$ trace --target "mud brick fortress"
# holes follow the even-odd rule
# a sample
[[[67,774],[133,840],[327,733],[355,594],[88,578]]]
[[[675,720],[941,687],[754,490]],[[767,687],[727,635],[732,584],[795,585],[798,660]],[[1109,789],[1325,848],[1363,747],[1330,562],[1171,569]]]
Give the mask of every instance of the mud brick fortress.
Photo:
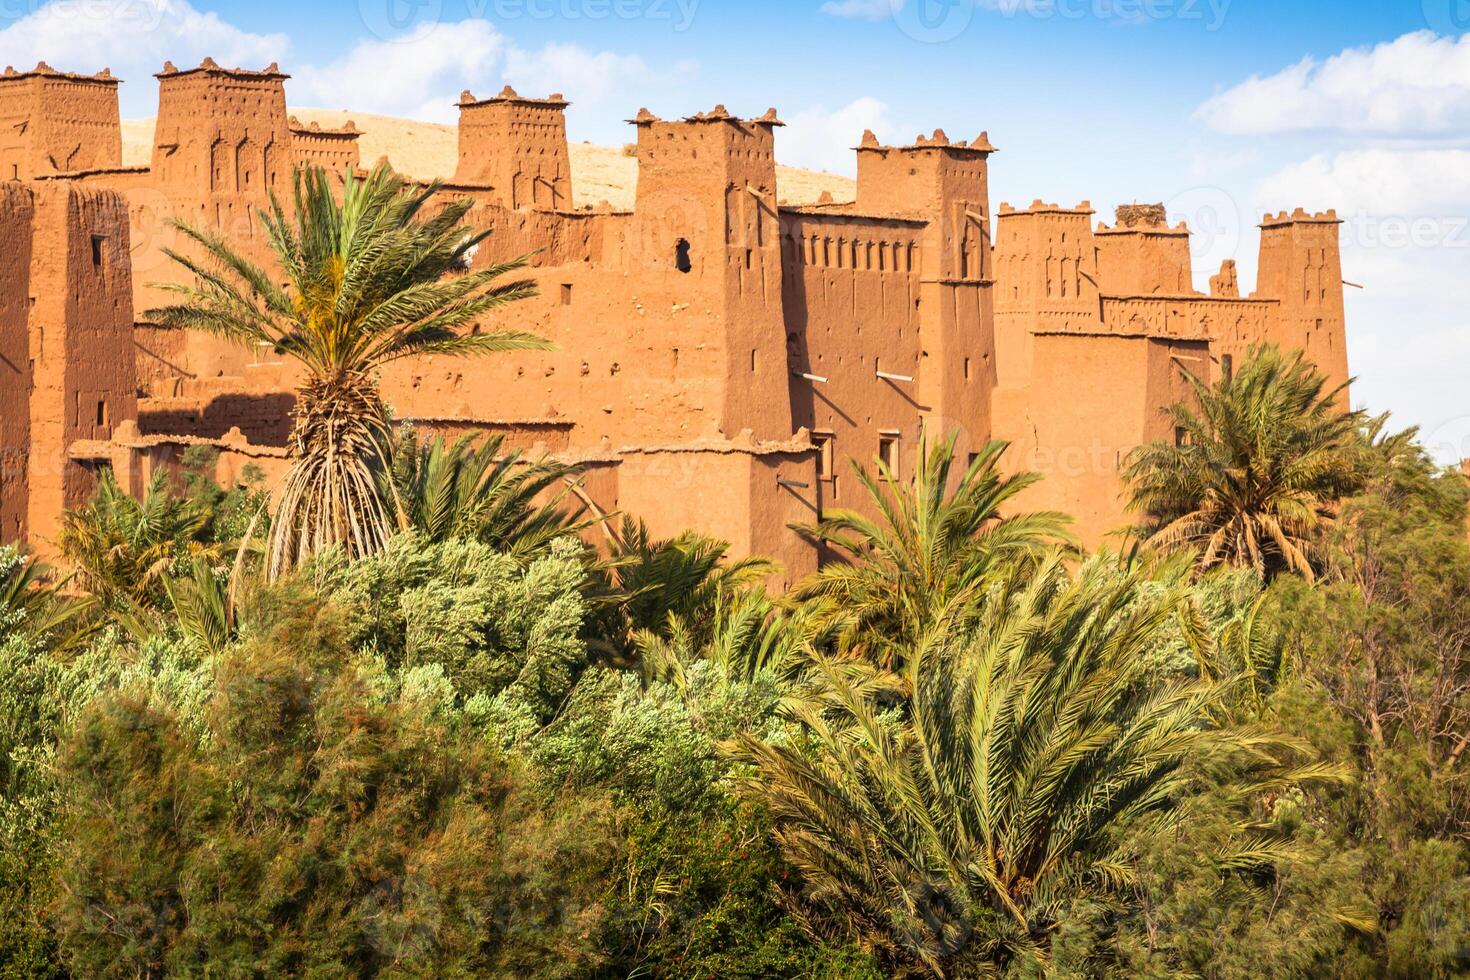
[[[942,132],[891,147],[864,133],[857,151],[856,202],[783,206],[776,180],[777,113],[742,119],[721,108],[678,121],[636,114],[638,177],[634,210],[574,209],[563,98],[527,99],[508,88],[492,98],[461,96],[458,168],[443,193],[473,199],[472,224],[495,230],[473,258],[477,266],[532,252],[541,295],[506,312],[501,321],[551,337],[558,350],[471,360],[425,359],[391,366],[381,383],[396,416],[430,432],[501,432],[511,444],[583,465],[587,492],[603,508],[644,516],[657,534],[695,528],[782,561],[790,578],[815,568],[817,555],[788,528],[833,507],[865,504],[845,460],[881,458],[910,475],[924,435],[958,433],[960,458],[997,436],[1014,442],[1008,465],[1047,474],[1025,503],[1075,514],[1080,538],[1092,545],[1129,521],[1120,499],[1119,462],[1142,441],[1175,437],[1160,409],[1186,395],[1180,368],[1214,378],[1261,340],[1304,351],[1335,383],[1348,376],[1336,214],[1281,213],[1262,220],[1258,290],[1244,296],[1227,261],[1206,295],[1193,290],[1188,228],[1169,225],[1162,206],[1125,206],[1110,227],[1087,205],[989,206],[989,138],[953,142]],[[310,163],[340,171],[359,165],[356,130],[303,127],[288,114],[282,72],[225,69],[208,60],[194,69],[163,68],[150,166],[122,168],[116,77],[36,69],[0,75],[0,443],[5,457],[0,536],[45,544],[63,507],[82,503],[102,465],[134,491],[196,443],[217,447],[222,481],[253,462],[273,477],[285,469],[293,370],[270,350],[247,351],[209,336],[165,331],[140,320],[162,298],[154,284],[180,275],[161,251],[179,243],[171,217],[217,229],[268,260],[253,214],[271,191],[288,194],[293,166]]]

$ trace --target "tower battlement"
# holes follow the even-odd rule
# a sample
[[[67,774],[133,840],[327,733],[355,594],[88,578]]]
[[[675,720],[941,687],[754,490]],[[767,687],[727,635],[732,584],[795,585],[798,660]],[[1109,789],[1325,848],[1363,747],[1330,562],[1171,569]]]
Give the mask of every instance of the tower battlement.
[[[467,89],[459,99],[458,162],[454,178],[455,183],[489,185],[498,201],[507,208],[535,207],[555,210],[572,208],[571,172],[564,113],[569,104],[558,92],[544,99],[525,98],[508,85],[495,98],[478,99]]]
[[[958,203],[985,204],[978,214],[988,211],[988,157],[997,150],[983,131],[973,142],[951,141],[942,129],[936,129],[931,136],[917,135],[911,144],[896,146],[882,145],[871,131],[866,131],[857,148],[857,199],[859,208],[869,212],[931,216],[944,213]]]
[[[45,175],[80,170],[118,167],[121,163],[121,133],[117,88],[120,81],[106,68],[92,75],[59,71],[42,61],[29,71],[20,72],[8,65],[0,76],[0,179],[31,179]]]
[[[1335,209],[1330,209],[1324,212],[1309,213],[1304,208],[1298,208],[1290,213],[1283,210],[1274,216],[1268,213],[1264,215],[1258,227],[1264,229],[1295,225],[1338,225],[1342,224]]]
[[[321,167],[332,173],[337,174],[356,169],[360,163],[358,140],[360,133],[352,119],[347,120],[344,126],[338,129],[326,129],[316,122],[306,125],[292,115],[287,119],[290,132],[293,162],[295,166],[312,165]]]

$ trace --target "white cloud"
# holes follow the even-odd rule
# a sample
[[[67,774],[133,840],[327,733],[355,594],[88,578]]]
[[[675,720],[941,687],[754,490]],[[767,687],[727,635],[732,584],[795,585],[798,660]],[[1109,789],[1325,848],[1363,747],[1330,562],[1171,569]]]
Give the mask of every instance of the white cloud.
[[[1355,316],[1351,304],[1349,308],[1348,349],[1350,369],[1359,378],[1353,389],[1353,404],[1373,412],[1392,410],[1391,429],[1419,426],[1421,443],[1441,462],[1449,465],[1470,457],[1470,407],[1465,400],[1461,366],[1470,358],[1470,324],[1450,317],[1439,323],[1406,322],[1402,316],[1376,315]]]
[[[876,21],[885,19],[902,10],[905,0],[829,0],[820,7],[822,13],[838,17]]]
[[[401,36],[359,38],[342,56],[320,66],[289,63],[290,40],[285,34],[256,35],[191,6],[188,0],[54,0],[0,31],[0,61],[26,70],[42,59],[60,70],[91,72],[107,67],[125,82],[120,91],[124,117],[152,116],[158,102],[151,76],[169,59],[182,68],[194,66],[207,56],[228,67],[260,68],[275,60],[294,78],[287,84],[290,102],[452,123],[460,91],[467,88],[479,95],[492,95],[508,82],[531,96],[563,91],[577,104],[592,107],[614,98],[620,107],[637,104],[638,88],[670,83],[693,75],[696,66],[686,60],[656,71],[636,57],[554,42],[536,50],[519,47],[488,20],[475,18],[453,23],[426,20]]]
[[[284,62],[291,43],[284,34],[259,35],[244,31],[212,14],[197,10],[185,0],[59,0],[34,10],[0,31],[0,61],[26,70],[42,59],[61,71],[95,72],[106,66],[116,75],[133,84],[121,86],[120,97],[126,115],[152,113],[156,107],[156,91],[149,76],[160,70],[168,58],[181,67],[192,67],[208,55],[224,65],[261,68],[273,61]]]
[[[571,94],[578,103],[599,104],[610,98],[622,102],[628,85],[649,80],[655,76],[641,58],[607,51],[593,52],[574,44],[549,43],[537,52],[513,48],[509,51],[505,73],[515,84],[534,92],[548,93],[554,90]]]
[[[820,105],[813,106],[786,118],[787,127],[778,134],[777,155],[781,164],[850,174],[855,171],[856,164],[852,148],[857,146],[865,129],[870,129],[880,135],[891,128],[888,105],[874,98],[862,97],[832,112]]]
[[[1470,406],[1463,397],[1463,365],[1470,356],[1470,327],[1463,312],[1470,307],[1470,285],[1462,273],[1470,259],[1470,151],[1448,148],[1371,147],[1332,154],[1321,154],[1283,168],[1261,180],[1255,197],[1270,210],[1299,205],[1313,211],[1335,207],[1344,223],[1341,230],[1344,278],[1365,288],[1346,290],[1350,368],[1358,377],[1353,401],[1374,411],[1393,410],[1395,426],[1420,425],[1425,444],[1445,463],[1470,456]]]
[[[1334,207],[1345,213],[1364,212],[1379,215],[1412,216],[1470,214],[1470,149],[1402,149],[1378,147],[1317,155],[1284,168],[1262,180],[1258,201],[1289,203],[1315,209]]]
[[[1344,276],[1364,289],[1347,289],[1349,364],[1359,379],[1353,398],[1373,410],[1393,409],[1395,426],[1419,424],[1425,444],[1446,463],[1470,454],[1470,411],[1463,397],[1462,365],[1470,351],[1470,327],[1463,312],[1470,307],[1470,286],[1462,273],[1470,256],[1470,151],[1462,138],[1470,125],[1470,35],[1454,39],[1425,31],[1372,47],[1347,50],[1323,61],[1307,59],[1272,75],[1252,77],[1200,106],[1196,116],[1218,131],[1248,135],[1317,131],[1350,137],[1353,148],[1317,154],[1279,168],[1257,184],[1255,214],[1281,208],[1336,209],[1341,218]]]
[[[662,71],[653,71],[640,57],[586,49],[574,44],[552,43],[536,50],[521,48],[486,19],[470,19],[452,23],[424,23],[405,35],[389,39],[360,39],[345,56],[325,65],[298,68],[289,93],[293,104],[351,108],[358,111],[450,123],[456,119],[455,103],[466,88],[481,97],[493,95],[507,82],[527,96],[543,97],[554,92],[565,93],[576,107],[595,107],[613,99],[621,109],[636,104],[638,89],[687,77],[695,71],[691,62],[679,62]]]
[[[293,104],[345,107],[364,112],[442,122],[454,122],[459,93],[468,88],[483,96],[493,95],[501,82],[510,43],[486,20],[467,20],[456,24],[424,23],[408,34],[391,40],[361,39],[339,59],[322,66],[303,66],[294,71],[289,93]]]
[[[1457,40],[1421,30],[1372,47],[1348,49],[1322,62],[1309,58],[1269,76],[1254,76],[1204,102],[1195,115],[1217,130],[1236,134],[1257,134],[1318,130],[1399,135],[1456,133],[1470,124],[1470,33]]]

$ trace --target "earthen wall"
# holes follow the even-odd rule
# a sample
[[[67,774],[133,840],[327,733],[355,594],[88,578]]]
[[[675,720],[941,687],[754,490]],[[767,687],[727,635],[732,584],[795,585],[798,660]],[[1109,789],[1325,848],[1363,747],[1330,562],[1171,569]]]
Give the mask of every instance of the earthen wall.
[[[1122,510],[1121,461],[1144,440],[1173,437],[1162,408],[1189,395],[1183,370],[1211,379],[1262,340],[1305,350],[1335,381],[1347,378],[1336,215],[1281,214],[1263,221],[1259,288],[1245,298],[1229,263],[1202,296],[1192,288],[1188,231],[1157,205],[1125,205],[1113,226],[1093,226],[1091,205],[989,209],[989,137],[952,143],[941,130],[900,147],[861,138],[856,201],[784,208],[776,178],[777,114],[742,119],[721,108],[679,121],[636,114],[638,182],[634,211],[572,210],[563,98],[525,99],[510,89],[491,99],[461,98],[459,165],[443,197],[472,201],[467,223],[492,230],[471,257],[476,269],[524,256],[539,293],[471,329],[523,329],[551,339],[556,349],[467,360],[429,357],[389,365],[380,382],[395,416],[430,434],[495,433],[529,454],[548,452],[589,466],[588,494],[605,510],[639,514],[663,535],[693,527],[731,541],[736,552],[776,555],[792,577],[814,568],[815,553],[787,528],[835,505],[870,510],[845,461],[887,459],[907,479],[927,437],[957,435],[961,461],[993,436],[1015,441],[1009,464],[1048,475],[1024,502],[1073,512],[1086,544],[1131,520]],[[222,68],[208,59],[196,69],[162,71],[152,166],[121,169],[113,149],[116,79],[0,78],[0,120],[22,119],[21,141],[0,130],[0,160],[33,161],[30,138],[46,127],[36,92],[70,106],[51,126],[73,173],[31,173],[44,180],[0,198],[0,227],[36,228],[34,237],[0,243],[0,365],[0,405],[26,404],[24,419],[0,418],[4,444],[53,447],[62,463],[51,478],[21,472],[36,514],[79,498],[98,464],[125,467],[132,483],[199,442],[221,446],[226,477],[255,457],[282,468],[297,372],[277,354],[131,322],[169,295],[148,284],[183,279],[163,249],[188,247],[170,223],[178,218],[226,236],[268,271],[274,265],[254,215],[271,190],[286,196],[293,167],[307,162],[342,171],[359,166],[356,132],[299,125],[287,116],[283,73]],[[27,521],[13,506],[0,513],[4,528]]]

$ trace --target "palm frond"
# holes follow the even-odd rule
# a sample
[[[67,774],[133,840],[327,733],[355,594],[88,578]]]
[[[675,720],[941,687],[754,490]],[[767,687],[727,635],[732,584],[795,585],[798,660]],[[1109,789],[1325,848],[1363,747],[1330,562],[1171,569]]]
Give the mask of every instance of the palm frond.
[[[179,301],[146,314],[164,326],[207,331],[246,344],[269,344],[279,354],[301,362],[306,374],[294,411],[293,460],[271,528],[268,573],[279,577],[309,554],[340,547],[351,557],[379,551],[394,527],[393,507],[379,495],[390,454],[386,415],[373,374],[384,365],[403,358],[430,355],[460,356],[551,349],[545,339],[517,329],[479,329],[482,319],[536,293],[532,280],[503,281],[529,264],[525,257],[469,272],[466,257],[488,235],[462,226],[471,202],[453,201],[428,211],[439,184],[415,188],[383,163],[364,176],[347,173],[337,188],[321,168],[302,168],[293,175],[291,213],[273,195],[258,219],[285,284],[218,234],[180,225],[191,252],[169,251],[170,258],[188,273],[188,283],[164,285]]]

